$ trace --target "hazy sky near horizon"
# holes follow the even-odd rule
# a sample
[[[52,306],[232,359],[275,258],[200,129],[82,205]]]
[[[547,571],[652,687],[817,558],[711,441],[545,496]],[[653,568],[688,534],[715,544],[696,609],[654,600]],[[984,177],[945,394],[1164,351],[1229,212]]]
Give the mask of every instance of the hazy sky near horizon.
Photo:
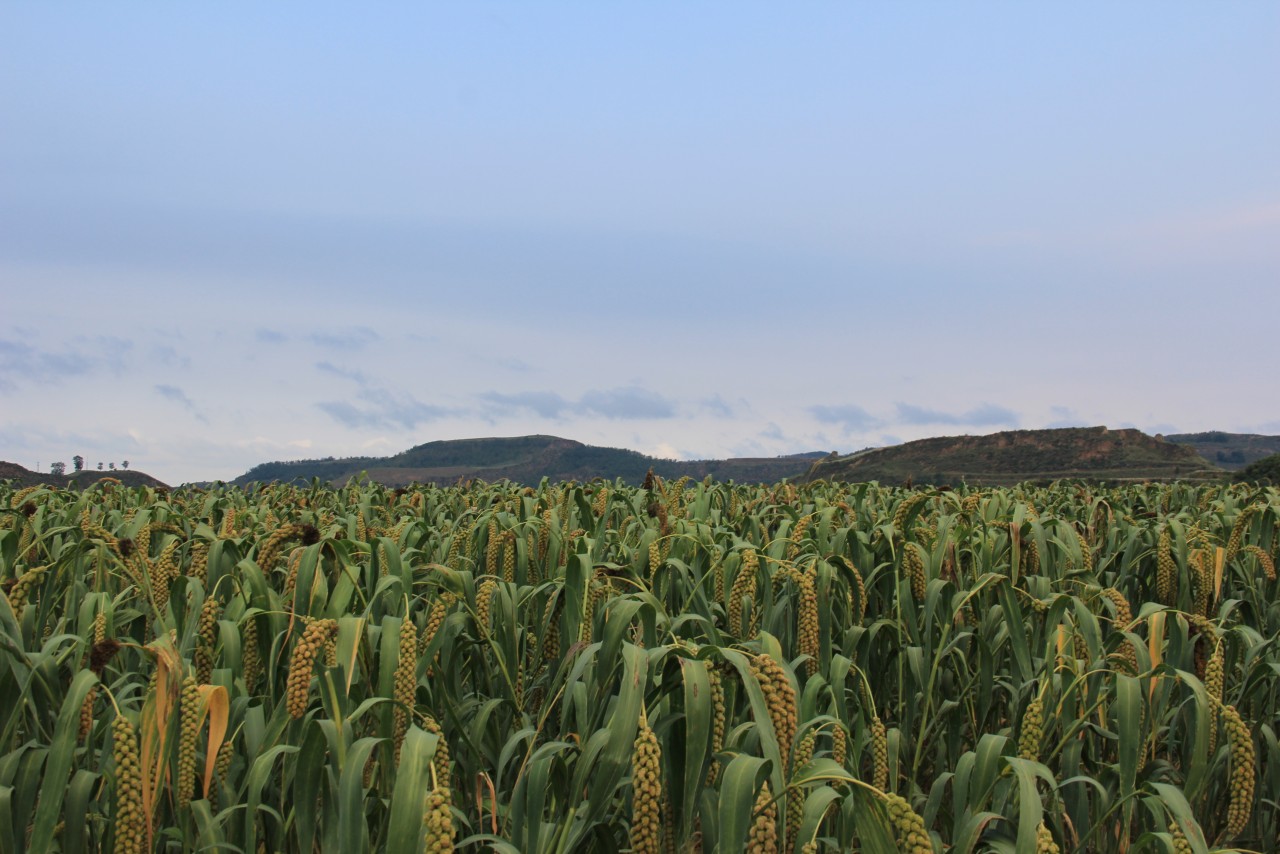
[[[1091,423],[1164,432],[1216,429],[1278,433],[1276,319],[1280,312],[1280,8],[1276,3],[712,3],[193,4],[59,2],[0,7],[0,459],[45,468],[54,460],[123,461],[169,482],[233,477],[262,460],[391,453],[433,439],[542,433],[684,458],[854,449],[933,435]]]

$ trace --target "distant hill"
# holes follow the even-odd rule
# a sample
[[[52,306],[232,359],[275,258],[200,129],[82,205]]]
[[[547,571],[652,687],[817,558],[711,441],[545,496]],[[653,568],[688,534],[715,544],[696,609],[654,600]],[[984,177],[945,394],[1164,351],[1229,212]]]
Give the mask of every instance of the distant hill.
[[[126,486],[147,486],[168,488],[166,484],[142,472],[134,470],[94,471],[85,470],[77,473],[73,472],[61,477],[49,474],[32,471],[14,463],[0,461],[0,480],[12,480],[23,487],[41,485],[64,487],[72,485],[86,487],[104,478],[114,478]]]
[[[773,458],[741,458],[722,460],[676,461],[654,458],[630,450],[591,446],[575,441],[547,435],[438,441],[414,447],[391,457],[361,457],[264,463],[253,468],[232,482],[239,486],[258,481],[304,482],[316,478],[339,485],[363,473],[373,480],[393,487],[415,483],[449,484],[464,479],[500,480],[536,484],[544,477],[555,481],[623,478],[627,482],[640,484],[650,467],[659,476],[669,479],[686,475],[698,479],[710,475],[716,479],[743,482],[767,482],[800,477],[821,452]]]
[[[1209,432],[1167,435],[1163,437],[1167,441],[1191,446],[1208,461],[1220,467],[1230,470],[1241,470],[1251,463],[1280,452],[1280,436],[1209,431]]]
[[[1253,462],[1238,472],[1233,473],[1233,480],[1274,485],[1280,485],[1280,452]]]
[[[807,481],[817,479],[903,483],[1006,485],[1029,480],[1050,480],[1068,478],[1115,481],[1191,479],[1211,479],[1223,473],[1188,446],[1160,440],[1133,429],[1110,430],[1105,427],[1006,431],[984,436],[960,436],[931,438],[840,457],[827,457],[815,463],[806,476]]]

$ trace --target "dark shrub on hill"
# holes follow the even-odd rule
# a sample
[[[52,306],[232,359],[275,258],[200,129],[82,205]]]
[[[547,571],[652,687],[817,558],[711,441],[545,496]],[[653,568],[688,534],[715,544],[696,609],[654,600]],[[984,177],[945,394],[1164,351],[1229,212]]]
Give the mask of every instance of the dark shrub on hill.
[[[1233,480],[1245,482],[1253,482],[1276,485],[1280,483],[1280,454],[1274,454],[1256,461],[1247,466],[1233,475]]]

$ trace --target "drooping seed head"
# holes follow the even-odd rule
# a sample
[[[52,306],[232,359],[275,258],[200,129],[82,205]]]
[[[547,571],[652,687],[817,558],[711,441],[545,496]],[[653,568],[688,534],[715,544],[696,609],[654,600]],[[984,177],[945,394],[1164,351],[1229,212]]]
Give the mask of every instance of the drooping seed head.
[[[115,813],[113,817],[114,843],[114,854],[140,854],[145,851],[148,843],[148,821],[144,812],[142,772],[136,729],[123,715],[119,715],[112,721],[114,772],[112,778],[115,784]]]
[[[750,854],[776,854],[778,850],[777,805],[773,798],[767,780],[762,786],[755,802],[754,817],[749,829],[746,851]]]
[[[661,774],[661,750],[659,741],[646,720],[642,720],[634,744],[632,763],[632,815],[630,827],[630,838],[632,851],[642,854],[659,854],[662,850],[662,816],[664,795]]]

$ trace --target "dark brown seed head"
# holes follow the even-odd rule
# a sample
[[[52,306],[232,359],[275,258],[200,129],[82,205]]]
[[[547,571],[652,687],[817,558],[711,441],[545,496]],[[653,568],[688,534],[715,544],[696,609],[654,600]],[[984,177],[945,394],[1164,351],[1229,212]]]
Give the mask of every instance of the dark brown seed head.
[[[134,541],[129,538],[120,538],[117,544],[121,557],[126,558],[130,557],[134,550],[135,546]]]
[[[26,517],[31,517],[36,513],[37,507],[33,502],[25,502],[21,507],[22,514]]]
[[[89,668],[100,677],[103,670],[121,648],[121,644],[114,639],[109,638],[94,644],[91,648],[89,658]]]
[[[320,541],[321,537],[319,530],[313,525],[308,524],[301,526],[300,536],[303,546],[310,546]]]

